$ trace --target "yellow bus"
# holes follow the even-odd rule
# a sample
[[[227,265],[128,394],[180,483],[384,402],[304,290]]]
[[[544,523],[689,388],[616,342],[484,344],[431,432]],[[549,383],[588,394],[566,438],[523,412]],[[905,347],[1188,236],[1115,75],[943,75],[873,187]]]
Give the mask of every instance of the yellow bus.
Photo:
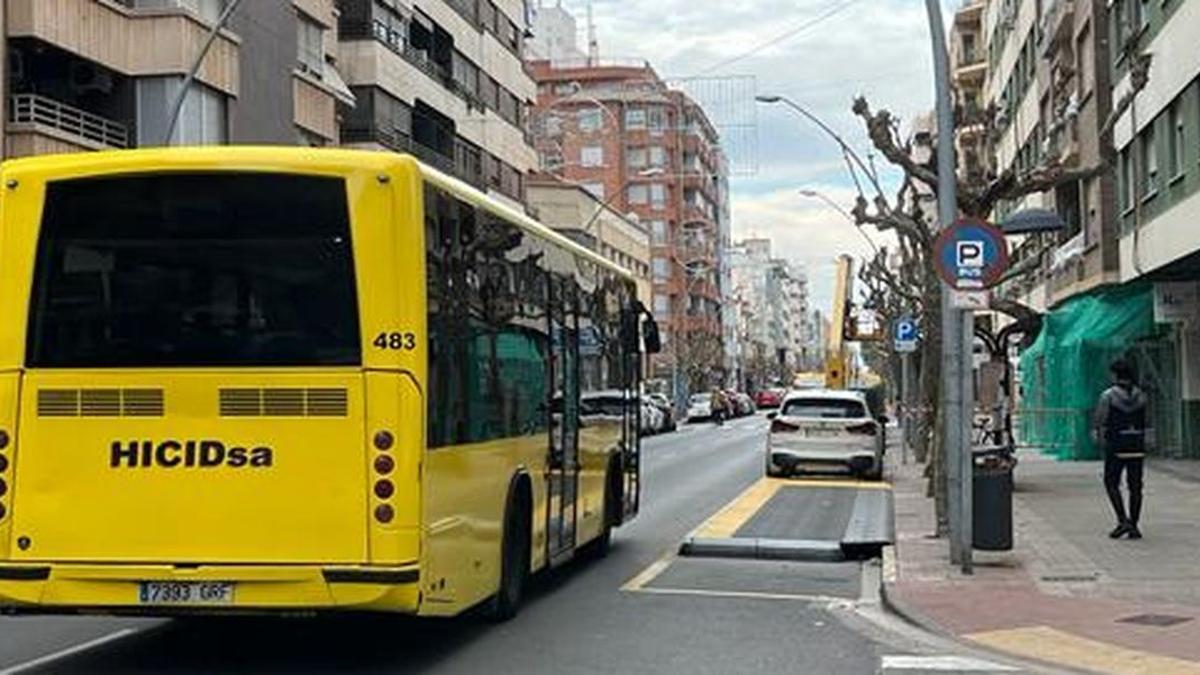
[[[515,613],[529,574],[587,552],[604,553],[612,529],[636,514],[639,500],[639,352],[658,350],[657,330],[637,300],[629,273],[460,181],[393,153],[292,148],[221,147],[122,151],[13,160],[0,167],[0,477],[0,608],[11,611],[171,614],[201,612],[368,610],[447,616],[481,604],[500,619]]]

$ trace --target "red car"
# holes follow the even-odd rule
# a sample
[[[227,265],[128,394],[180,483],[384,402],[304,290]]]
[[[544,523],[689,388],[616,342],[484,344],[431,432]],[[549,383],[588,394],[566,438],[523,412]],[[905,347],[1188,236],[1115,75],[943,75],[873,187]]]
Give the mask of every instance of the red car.
[[[755,396],[755,403],[758,408],[778,408],[782,403],[786,390],[778,388],[772,388],[757,392]]]

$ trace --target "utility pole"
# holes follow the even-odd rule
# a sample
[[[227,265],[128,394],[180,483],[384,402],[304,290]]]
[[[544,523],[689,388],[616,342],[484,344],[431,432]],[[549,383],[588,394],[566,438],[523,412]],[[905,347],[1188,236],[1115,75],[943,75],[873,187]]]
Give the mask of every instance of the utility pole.
[[[941,407],[943,418],[942,450],[946,463],[950,528],[950,550],[952,562],[961,565],[964,573],[971,573],[970,483],[973,467],[970,451],[971,416],[969,412],[971,370],[968,364],[972,354],[973,334],[973,315],[968,311],[957,310],[952,303],[952,289],[946,283],[942,287],[942,380]],[[938,212],[940,229],[950,227],[957,218],[957,203],[954,146],[954,125],[947,45],[939,0],[926,0],[933,56],[937,128]]]

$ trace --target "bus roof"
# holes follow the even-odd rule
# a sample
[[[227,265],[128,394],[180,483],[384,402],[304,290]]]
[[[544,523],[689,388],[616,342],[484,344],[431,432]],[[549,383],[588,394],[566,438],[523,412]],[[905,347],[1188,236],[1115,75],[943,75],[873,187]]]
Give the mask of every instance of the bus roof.
[[[411,155],[369,150],[283,146],[226,145],[222,146],[179,146],[32,156],[3,161],[0,172],[7,173],[11,171],[82,177],[91,174],[153,171],[157,165],[171,165],[174,169],[270,171],[280,169],[281,165],[291,165],[316,172],[340,172],[350,168],[384,171],[404,162],[416,165],[423,179],[478,207],[486,210],[518,227],[630,280],[635,279],[630,271],[568,238],[521,212],[489,196],[465,182],[430,167]]]

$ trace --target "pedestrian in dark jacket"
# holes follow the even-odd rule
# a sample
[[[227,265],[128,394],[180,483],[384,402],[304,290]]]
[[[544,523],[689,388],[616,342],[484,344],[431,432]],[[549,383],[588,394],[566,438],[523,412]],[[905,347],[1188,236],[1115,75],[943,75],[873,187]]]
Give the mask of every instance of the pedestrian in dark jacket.
[[[1094,416],[1094,438],[1102,449],[1104,460],[1104,484],[1118,522],[1109,536],[1115,539],[1126,535],[1131,539],[1140,539],[1139,521],[1142,509],[1144,464],[1146,451],[1147,401],[1145,393],[1136,385],[1132,368],[1125,360],[1117,360],[1109,367],[1115,383],[1101,394]],[[1121,474],[1125,472],[1129,497],[1129,504],[1127,512],[1120,489]]]

